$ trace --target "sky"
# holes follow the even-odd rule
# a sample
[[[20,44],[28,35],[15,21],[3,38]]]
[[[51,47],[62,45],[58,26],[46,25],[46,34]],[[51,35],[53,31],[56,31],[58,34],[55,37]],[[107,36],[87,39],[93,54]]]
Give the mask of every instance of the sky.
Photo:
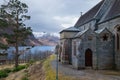
[[[44,32],[51,33],[58,33],[62,30],[69,27],[74,26],[74,25],[78,19],[81,15],[81,11],[82,13],[83,14],[98,3],[99,2],[102,0],[20,0],[25,3],[29,6],[28,11],[29,9],[28,15],[32,16],[30,17],[32,18],[28,21],[26,21],[27,26],[31,27],[34,33]],[[2,1],[0,2],[1,4],[2,2]]]

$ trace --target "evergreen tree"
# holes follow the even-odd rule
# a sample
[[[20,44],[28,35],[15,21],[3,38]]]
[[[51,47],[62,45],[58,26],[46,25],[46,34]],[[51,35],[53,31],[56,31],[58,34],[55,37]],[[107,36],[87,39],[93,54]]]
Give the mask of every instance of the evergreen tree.
[[[28,13],[28,6],[24,3],[20,2],[22,1],[16,0],[9,0],[6,4],[2,5],[1,4],[0,13],[0,19],[4,21],[8,24],[8,26],[12,28],[13,32],[9,34],[8,33],[4,34],[7,41],[10,45],[14,46],[16,51],[15,54],[15,67],[18,67],[18,59],[20,55],[19,50],[19,48],[18,47],[23,44],[24,44],[24,42],[27,38],[32,32],[31,28],[30,27],[26,27],[25,23],[24,23],[25,21],[30,19],[30,16],[27,16],[26,13]]]

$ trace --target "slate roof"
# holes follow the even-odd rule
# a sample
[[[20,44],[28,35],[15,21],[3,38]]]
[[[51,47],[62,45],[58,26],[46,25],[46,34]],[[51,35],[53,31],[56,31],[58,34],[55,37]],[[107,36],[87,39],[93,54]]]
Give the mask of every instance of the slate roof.
[[[95,6],[83,15],[79,18],[75,25],[75,27],[79,27],[85,24],[86,23],[87,23],[96,18],[97,17],[95,17],[97,13],[98,13],[100,8],[101,8],[103,3],[104,3],[105,0],[103,0],[100,2]],[[109,11],[106,11],[107,14],[98,22],[101,23],[102,23],[109,20],[113,19],[117,17],[120,17],[120,0],[114,0],[114,2]]]
[[[106,30],[111,33],[106,27],[99,30],[94,31],[99,34],[103,32],[105,30]]]
[[[94,19],[94,17],[97,13],[104,1],[105,0],[103,0],[100,2],[86,13],[80,17],[75,25],[75,27],[78,27]]]
[[[79,32],[80,30],[74,27],[71,27],[67,28],[61,31],[60,33],[65,32]]]
[[[104,31],[106,29],[104,28],[103,28],[99,30],[94,31],[99,34],[100,33]]]
[[[75,38],[79,37],[84,34],[84,33],[90,29],[89,27],[88,29],[86,29],[80,32],[75,35]]]
[[[112,6],[105,17],[103,18],[105,19],[101,19],[103,20],[99,22],[103,22],[109,20],[118,16],[120,16],[120,0],[115,0],[114,4]]]

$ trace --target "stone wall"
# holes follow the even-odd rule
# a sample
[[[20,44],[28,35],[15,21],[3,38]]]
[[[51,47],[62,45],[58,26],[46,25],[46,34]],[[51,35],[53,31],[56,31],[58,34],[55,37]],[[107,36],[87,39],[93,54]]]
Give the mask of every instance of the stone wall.
[[[76,47],[77,45],[77,50],[76,51],[77,53],[75,57],[73,54],[72,58],[73,62],[73,66],[78,69],[82,69],[85,68],[85,53],[87,49],[90,49],[92,51],[92,55],[93,57],[92,61],[93,65],[92,63],[93,66],[91,67],[95,68],[96,66],[96,56],[95,58],[96,52],[96,36],[92,29],[88,29],[88,31],[84,33],[81,37],[73,40],[72,42],[76,41],[77,43]],[[72,47],[72,51],[75,51],[73,50],[74,48],[73,49]],[[71,53],[74,54],[74,52]],[[78,63],[75,62],[76,60],[77,62]],[[71,46],[73,47],[73,45]]]
[[[71,59],[72,53],[72,48],[71,50],[72,46],[72,42],[71,41],[73,40],[69,39],[62,39],[60,43],[61,43],[62,48],[61,57],[61,61],[62,63],[71,64],[72,62],[72,57]]]
[[[116,33],[115,27],[120,24],[120,17],[118,17],[118,18],[110,20],[110,21],[105,22],[98,25],[98,29],[103,29],[101,28],[107,27],[114,35],[115,37]],[[120,51],[116,51],[116,46],[117,44],[116,40],[114,38],[115,43],[114,41],[114,48],[113,48],[115,51],[114,50],[115,58],[115,64],[116,68],[120,70]],[[120,39],[119,38],[119,40],[120,40]]]
[[[97,44],[96,49],[97,47],[97,52],[98,56],[97,54],[98,61],[97,59],[98,63],[97,61],[98,67],[98,69],[113,69],[114,67],[114,52],[113,48],[114,50],[113,45],[113,41],[112,37],[110,41],[102,41],[100,37],[98,40],[97,38]]]
[[[73,38],[77,32],[62,32],[60,35],[60,39],[69,38]]]

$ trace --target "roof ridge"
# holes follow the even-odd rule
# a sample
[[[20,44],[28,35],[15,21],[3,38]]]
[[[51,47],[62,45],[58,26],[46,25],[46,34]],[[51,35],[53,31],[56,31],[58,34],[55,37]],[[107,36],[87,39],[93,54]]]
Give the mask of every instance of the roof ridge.
[[[119,9],[120,4],[120,0],[114,0],[114,2],[106,14],[107,15],[104,15],[103,19],[98,23],[100,24],[107,21],[115,18],[120,17],[120,7]]]
[[[93,19],[95,15],[103,3],[105,1],[103,0],[101,1],[92,8],[85,13],[85,14],[80,17],[74,26],[75,27],[79,27],[84,24],[88,22]]]
[[[103,0],[103,3],[98,11],[94,17],[95,18],[98,20],[100,20],[100,19],[104,14],[106,11],[106,9],[107,11],[111,4],[112,6],[115,1],[116,0]]]

